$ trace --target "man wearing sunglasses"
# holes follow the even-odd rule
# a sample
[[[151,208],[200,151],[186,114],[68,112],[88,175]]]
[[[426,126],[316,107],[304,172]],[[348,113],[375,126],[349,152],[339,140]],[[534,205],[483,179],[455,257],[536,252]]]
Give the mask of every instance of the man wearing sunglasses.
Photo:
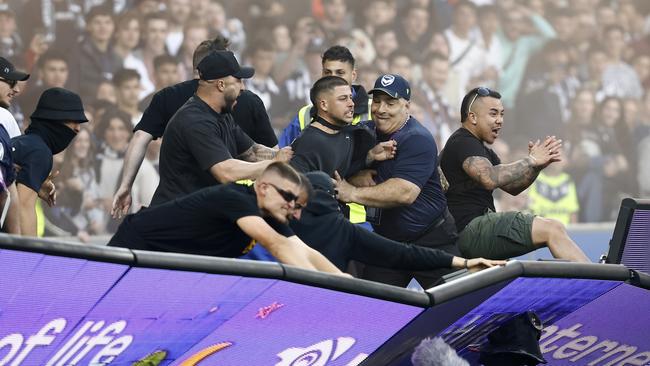
[[[580,262],[589,262],[588,258],[568,235],[563,225],[555,220],[518,212],[495,213],[492,191],[499,188],[513,195],[519,194],[532,184],[541,170],[553,163],[561,160],[562,141],[552,136],[529,144],[529,156],[509,164],[502,164],[496,153],[485,145],[494,143],[503,125],[504,110],[500,93],[483,87],[473,89],[463,97],[461,108],[461,127],[452,134],[441,153],[441,167],[450,185],[446,193],[449,208],[455,218],[459,235],[458,246],[462,254],[469,257],[480,256],[496,259],[505,259],[518,256],[546,246],[556,258]]]
[[[281,262],[303,268],[338,274],[343,273],[318,252],[302,242],[287,225],[289,217],[300,215],[300,210],[305,201],[301,194],[301,186],[307,185],[306,192],[311,189],[296,171],[284,162],[274,162],[268,166],[252,186],[248,186],[232,183],[211,186],[174,200],[153,207],[145,208],[135,214],[127,215],[108,245],[135,249],[227,257],[238,257],[252,249],[255,243],[259,243]]]

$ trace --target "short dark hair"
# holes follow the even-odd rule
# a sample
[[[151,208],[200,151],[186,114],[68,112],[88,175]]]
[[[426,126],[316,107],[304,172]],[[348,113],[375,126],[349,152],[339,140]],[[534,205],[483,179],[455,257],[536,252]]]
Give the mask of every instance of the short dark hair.
[[[153,61],[154,70],[157,70],[164,65],[170,64],[177,65],[179,63],[178,59],[172,56],[165,54],[161,54],[163,55],[156,56]]]
[[[429,65],[432,61],[437,60],[445,61],[449,61],[449,58],[442,53],[438,51],[433,50],[426,53],[424,59],[425,60],[424,64]]]
[[[410,53],[402,49],[398,49],[392,52],[388,57],[388,61],[389,67],[397,58],[401,57],[405,57],[408,58],[413,63],[413,59]]]
[[[102,16],[108,16],[112,18],[114,21],[114,14],[111,8],[105,5],[98,5],[91,8],[85,17],[85,20],[86,24],[90,23],[95,17]]]
[[[196,69],[199,63],[209,54],[213,51],[219,51],[226,50],[230,47],[231,43],[229,39],[221,35],[217,35],[214,39],[202,41],[196,48],[193,53],[193,69]]]
[[[298,185],[302,185],[302,181],[299,173],[287,163],[276,161],[267,166],[267,168],[263,171],[262,176],[264,176],[269,173],[274,173],[281,177],[281,178],[286,179]]]
[[[496,91],[483,87],[476,87],[469,91],[464,97],[462,101],[460,110],[461,114],[461,123],[466,121],[468,117],[469,111],[469,106],[475,98],[476,95],[476,99],[484,97],[490,97],[498,99],[501,99],[501,94]],[[490,92],[484,95],[479,94],[479,89],[486,89]]]
[[[145,29],[148,24],[151,20],[163,20],[167,22],[168,23],[170,22],[169,17],[165,12],[161,11],[157,11],[157,12],[150,13],[145,16],[143,21],[142,23]]]
[[[310,90],[310,100],[313,106],[317,106],[317,100],[323,92],[332,90],[338,86],[349,86],[348,82],[344,79],[340,77],[331,75],[323,77],[316,81]]]
[[[300,186],[301,190],[305,191],[307,194],[307,198],[308,200],[313,196],[314,192],[314,188],[310,180],[304,174],[300,173],[299,172],[299,176],[301,181]]]
[[[44,53],[39,58],[37,62],[37,66],[40,68],[43,68],[47,62],[54,60],[64,61],[67,64],[69,64],[67,57],[62,51],[51,48]]]
[[[123,68],[113,73],[112,84],[118,87],[127,81],[134,79],[141,80],[140,74],[136,70],[127,68]]]
[[[338,61],[350,63],[353,69],[355,66],[355,60],[352,54],[348,48],[344,46],[339,45],[335,45],[327,49],[324,53],[322,57],[322,61],[323,65],[326,61]]]

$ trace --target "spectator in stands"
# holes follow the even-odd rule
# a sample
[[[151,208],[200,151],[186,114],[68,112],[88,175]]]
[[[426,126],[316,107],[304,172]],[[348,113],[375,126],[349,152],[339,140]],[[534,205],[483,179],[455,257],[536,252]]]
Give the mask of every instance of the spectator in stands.
[[[325,31],[325,38],[330,41],[334,41],[338,37],[343,34],[348,34],[353,28],[354,24],[352,15],[349,10],[347,0],[325,0],[322,2],[323,8],[323,13],[324,17],[319,21],[320,27]]]
[[[379,27],[388,27],[392,28],[397,15],[397,1],[393,0],[370,0],[362,2],[361,9],[363,16],[364,24],[363,29],[365,33],[374,38],[378,36],[376,32]]]
[[[120,67],[121,63],[110,44],[114,29],[114,23],[111,9],[101,6],[92,8],[86,17],[86,36],[78,46],[78,55],[70,59],[73,64],[72,69],[78,71],[70,75],[75,77],[74,82],[70,85],[78,85],[78,89],[81,95],[95,95],[99,84],[103,80],[111,80],[114,72]]]
[[[375,28],[373,39],[374,46],[377,53],[374,63],[383,74],[389,72],[389,56],[398,49],[399,45],[396,33],[394,29],[395,28],[390,25]]]
[[[401,50],[415,57],[428,46],[431,34],[432,28],[430,21],[429,13],[426,7],[422,7],[414,4],[410,4],[397,19],[397,36]],[[416,61],[420,61],[419,57]]]
[[[44,40],[48,43],[53,43],[52,47],[63,52],[74,51],[76,40],[82,35],[84,27],[84,19],[83,10],[77,2],[53,0],[27,0],[24,5],[21,12],[19,12],[19,26],[22,39],[26,42],[31,42],[37,38]]]
[[[185,34],[185,28],[189,23],[191,12],[191,4],[190,0],[166,0],[167,12],[169,15],[169,26],[166,38],[166,44],[168,52],[172,55],[177,55],[184,40]],[[207,33],[200,38],[199,42],[207,38]],[[193,51],[195,47],[191,47],[189,52]]]
[[[139,111],[144,111],[150,104],[156,92],[181,82],[182,80],[179,70],[178,60],[174,57],[167,55],[156,56],[154,60],[154,71],[155,69],[154,77],[155,91],[151,93],[139,102],[138,107]]]
[[[14,163],[20,167],[17,176],[18,206],[20,210],[21,235],[36,236],[37,230],[35,204],[39,196],[51,206],[55,203],[55,196],[53,191],[44,192],[41,187],[51,173],[52,167],[52,156],[61,152],[67,147],[80,129],[80,123],[87,122],[81,98],[77,94],[61,88],[52,88],[44,91],[39,100],[36,109],[31,116],[31,122],[24,135],[12,139],[12,151]]]
[[[25,46],[23,41],[17,31],[16,21],[14,12],[8,9],[6,10],[0,10],[0,54],[7,58],[16,59],[21,58]]]
[[[402,75],[409,80],[413,80],[413,74],[414,63],[410,55],[406,52],[401,49],[398,49],[389,56],[388,64],[388,68],[390,72],[395,74]]]
[[[89,129],[84,124],[70,146],[65,152],[60,174],[57,178],[57,188],[61,197],[58,201],[56,206],[44,210],[47,217],[54,227],[64,231],[55,233],[59,235],[77,236],[83,242],[88,242],[91,235],[97,235],[104,234],[107,216],[97,182],[95,166],[96,152],[94,140]]]
[[[70,72],[66,55],[60,51],[52,49],[44,53],[38,60],[36,77],[33,84],[28,85],[27,89],[20,99],[21,107],[23,111],[30,112],[34,110],[38,99],[44,90],[50,88],[55,87],[64,88],[69,78]]]
[[[255,71],[249,67],[241,68],[231,51],[211,51],[197,66],[200,78],[196,94],[187,101],[170,120],[166,130],[161,148],[160,165],[160,182],[152,200],[152,205],[158,205],[214,184],[233,182],[244,179],[256,179],[268,165],[275,161],[288,161],[293,153],[289,147],[279,151],[256,143],[237,126],[228,114],[234,106],[243,86],[242,80],[252,77]]]
[[[398,152],[394,159],[380,162],[376,165],[376,171],[364,170],[349,179],[351,184],[337,176],[338,199],[343,202],[354,202],[377,209],[368,213],[368,220],[378,234],[390,239],[443,250],[453,255],[459,254],[455,244],[457,237],[454,221],[448,211],[437,168],[437,147],[433,136],[415,119],[410,114],[411,89],[407,81],[398,75],[387,74],[378,77],[372,90],[372,114],[378,141],[396,140]],[[424,272],[404,271],[394,271],[383,268],[369,266],[364,269],[363,278],[405,287],[414,276],[423,287],[430,287],[449,271],[441,270]]]
[[[169,29],[169,21],[167,15],[161,11],[147,15],[143,23],[143,38],[142,47],[134,55],[141,59],[147,70],[146,78],[142,78],[144,84],[152,84],[153,76],[154,72],[153,61],[155,57],[166,54],[170,54],[166,45],[166,40]]]
[[[242,52],[246,47],[246,43],[247,37],[244,25],[240,19],[228,15],[223,6],[219,1],[211,1],[206,9],[205,18],[207,22],[210,34],[218,34],[230,40],[231,44],[229,48],[237,57],[241,57]]]
[[[509,109],[514,107],[524,73],[530,56],[543,47],[547,40],[555,37],[556,33],[550,24],[539,14],[534,13],[531,9],[518,3],[513,9],[503,13],[503,25],[498,34],[502,47],[503,57],[501,67],[502,72],[499,81],[499,88],[503,97],[503,105]],[[532,34],[525,34],[527,20],[533,23],[534,30]]]
[[[275,52],[271,44],[260,41],[260,43],[251,43],[251,52],[248,58],[252,66],[255,70],[255,74],[251,79],[246,81],[246,88],[261,98],[265,106],[273,127],[278,131],[283,127],[285,122],[288,117],[286,110],[281,106],[286,105],[287,94],[285,89],[277,84],[272,76],[272,70],[275,56]]]
[[[112,210],[112,216],[117,217],[128,212],[131,202],[131,188],[147,147],[152,140],[161,137],[170,119],[183,104],[196,92],[199,82],[198,77],[164,89],[154,95],[152,102],[144,113],[142,119],[135,129],[134,136],[125,155],[125,165],[123,169],[119,188],[115,195]],[[269,146],[277,146],[277,140],[269,122],[262,102],[255,94],[244,90],[237,99],[238,108],[233,111],[233,119],[254,141]],[[193,63],[195,67],[210,51],[226,49],[229,45],[229,40],[222,37],[217,37],[213,40],[207,40],[201,43],[194,52]]]
[[[134,215],[127,216],[108,245],[158,251],[177,252],[224,257],[237,257],[247,252],[258,242],[262,245],[282,263],[294,265],[306,269],[342,274],[340,270],[319,253],[302,242],[287,225],[288,219],[293,213],[299,199],[299,188],[302,183],[300,175],[286,164],[277,162],[268,166],[252,186],[241,185],[232,183],[208,187],[188,195],[155,207],[148,208]]]
[[[117,101],[117,106],[120,110],[126,112],[131,117],[130,120],[133,126],[134,126],[141,120],[142,114],[138,107],[139,99],[138,97],[141,91],[140,76],[136,70],[130,69],[120,69],[115,72],[113,79],[113,85],[115,86]]]
[[[484,49],[481,45],[480,33],[477,26],[477,9],[475,4],[467,0],[462,0],[455,5],[452,26],[443,32],[449,45],[450,55],[449,54],[450,68],[460,76],[458,87],[460,91],[459,96],[463,93],[472,78],[479,77],[489,66],[498,69],[500,65],[492,65],[488,64],[489,59],[486,54]]]
[[[154,85],[148,82],[148,72],[141,58],[136,56],[134,52],[140,43],[141,37],[140,19],[137,13],[133,12],[128,12],[117,17],[116,24],[116,29],[114,37],[113,46],[114,51],[122,61],[121,67],[135,70],[140,74],[141,86],[142,86],[139,97],[141,98],[148,94],[153,92]]]
[[[496,213],[492,193],[497,187],[513,195],[519,194],[533,183],[541,170],[561,159],[561,141],[552,136],[529,144],[529,153],[527,157],[509,164],[502,164],[498,156],[483,143],[492,144],[496,139],[503,124],[504,108],[498,92],[483,88],[473,88],[463,99],[461,106],[462,126],[449,138],[442,152],[440,165],[449,183],[447,194],[449,208],[456,220],[459,233],[458,247],[464,256],[484,256],[489,258],[504,259],[518,256],[535,250],[541,247],[548,247],[554,257],[579,262],[589,262],[588,258],[568,235],[564,226],[556,220],[515,212]]]
[[[439,146],[443,146],[447,139],[451,134],[453,124],[452,109],[447,98],[448,82],[450,74],[450,67],[448,57],[438,52],[431,52],[425,57],[426,61],[422,65],[423,80],[416,87],[417,92],[413,94],[416,101],[425,108],[425,113],[431,116],[430,122],[423,125],[431,132]]]
[[[194,75],[194,68],[192,62],[194,50],[205,40],[209,38],[209,31],[205,24],[200,22],[192,21],[185,26],[183,32],[183,41],[176,55],[177,60],[181,62],[181,70],[182,74],[180,80],[189,79]],[[154,70],[155,68],[155,58],[154,60]]]
[[[97,179],[99,187],[99,192],[103,208],[108,213],[112,203],[112,197],[117,188],[120,176],[114,173],[123,170],[124,159],[123,158],[129,143],[132,133],[132,125],[130,115],[118,109],[109,109],[100,118],[95,128],[95,133],[101,144],[97,158]],[[159,176],[155,169],[149,161],[145,158],[135,178],[133,188],[133,204],[131,208],[132,212],[136,212],[142,207],[150,204],[155,188],[159,183]],[[107,228],[108,232],[114,232],[117,222],[111,222]]]
[[[643,93],[641,83],[635,71],[624,59],[624,52],[626,48],[625,35],[623,28],[617,25],[612,25],[605,28],[603,38],[603,42],[607,45],[605,48],[608,58],[602,74],[603,90],[607,96],[614,96],[622,98],[630,97],[640,99]]]

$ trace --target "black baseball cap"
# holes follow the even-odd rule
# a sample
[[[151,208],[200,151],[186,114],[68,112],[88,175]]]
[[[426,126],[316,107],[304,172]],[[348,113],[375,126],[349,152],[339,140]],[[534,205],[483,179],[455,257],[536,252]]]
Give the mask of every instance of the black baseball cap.
[[[408,82],[402,77],[398,75],[394,74],[385,74],[376,79],[374,86],[374,88],[367,93],[372,94],[379,91],[389,95],[391,97],[397,99],[402,98],[408,101],[411,95],[411,90]]]
[[[24,81],[29,79],[30,75],[16,70],[13,64],[3,57],[0,57],[0,77],[1,77],[7,80],[18,81]]]
[[[244,79],[251,78],[255,72],[252,67],[240,66],[234,55],[231,51],[212,51],[198,63],[197,69],[201,80],[213,80],[223,78],[228,76],[232,76],[239,79]]]

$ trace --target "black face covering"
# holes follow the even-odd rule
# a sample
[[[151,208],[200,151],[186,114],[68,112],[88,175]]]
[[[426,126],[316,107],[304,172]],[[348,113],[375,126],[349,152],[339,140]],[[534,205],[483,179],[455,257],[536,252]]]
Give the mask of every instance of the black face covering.
[[[44,119],[32,118],[31,123],[24,133],[29,134],[35,134],[41,137],[50,149],[54,155],[65,149],[76,135],[76,132],[67,126],[61,121],[45,120]]]

